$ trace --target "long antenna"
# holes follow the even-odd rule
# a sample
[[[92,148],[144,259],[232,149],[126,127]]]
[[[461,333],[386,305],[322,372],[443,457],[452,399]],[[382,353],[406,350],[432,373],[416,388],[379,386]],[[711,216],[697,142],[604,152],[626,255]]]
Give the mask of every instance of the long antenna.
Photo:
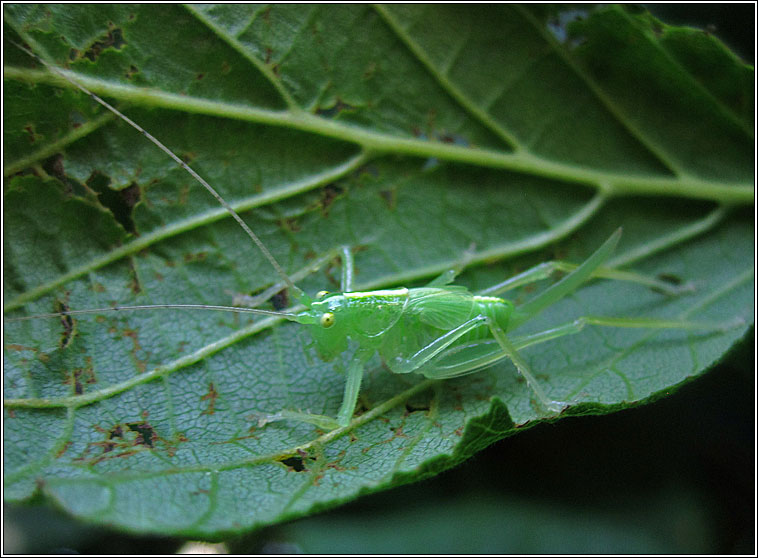
[[[5,322],[23,321],[41,318],[48,318],[64,316],[109,312],[143,310],[148,309],[172,309],[195,310],[204,310],[221,311],[239,313],[250,313],[276,317],[281,317],[295,322],[298,315],[293,313],[272,311],[242,307],[209,305],[189,304],[160,304],[158,305],[148,305],[118,306],[79,310],[68,310],[55,313],[39,314],[31,316],[26,316],[14,318],[4,318]]]
[[[49,63],[24,46],[18,44],[11,40],[14,45],[44,65],[48,70],[62,78],[100,104],[130,125],[170,157],[212,194],[215,198],[238,223],[258,247],[286,284],[294,293],[294,297],[300,301],[306,301],[307,297],[303,291],[294,284],[277,261],[254,232],[248,226],[239,215],[221,196],[211,185],[160,141],[135,122],[52,64]]]

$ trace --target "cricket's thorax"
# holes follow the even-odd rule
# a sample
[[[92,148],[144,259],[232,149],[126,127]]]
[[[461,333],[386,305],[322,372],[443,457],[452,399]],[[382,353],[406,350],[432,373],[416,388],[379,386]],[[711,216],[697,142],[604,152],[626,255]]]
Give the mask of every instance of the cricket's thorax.
[[[381,339],[384,333],[396,325],[406,311],[410,298],[409,289],[404,288],[374,291],[322,294],[319,300],[313,302],[310,309],[301,314],[304,319],[299,321],[310,324],[310,329],[316,347],[322,358],[329,360],[347,349],[349,340],[355,341],[364,348],[374,348],[381,344]]]
[[[372,335],[378,334],[395,322],[405,309],[409,300],[409,291],[406,287],[397,289],[369,291],[363,292],[352,292],[328,295],[321,301],[317,301],[312,304],[312,310],[317,313],[330,313],[334,315],[335,325],[340,321],[351,323],[355,326],[360,325],[359,330],[368,332]],[[369,325],[364,321],[373,321],[376,325]]]
[[[398,288],[396,289],[391,289],[361,292],[349,292],[333,297],[329,300],[333,301],[339,305],[350,308],[370,306],[378,311],[381,311],[389,307],[404,307],[409,298],[409,289],[405,288]]]

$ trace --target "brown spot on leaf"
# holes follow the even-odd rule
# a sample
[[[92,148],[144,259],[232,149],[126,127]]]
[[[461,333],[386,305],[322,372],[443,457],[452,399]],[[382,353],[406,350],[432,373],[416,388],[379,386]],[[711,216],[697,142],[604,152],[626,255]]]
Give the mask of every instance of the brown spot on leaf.
[[[279,226],[289,232],[297,232],[301,230],[301,227],[296,217],[292,217],[290,218],[284,218],[279,220]]]
[[[34,124],[29,124],[24,127],[24,130],[27,134],[29,138],[29,143],[32,144],[36,142],[39,138],[39,137],[33,125]]]
[[[59,347],[62,349],[66,349],[71,343],[74,337],[76,330],[76,323],[74,319],[71,315],[60,315],[60,321],[63,329],[59,343]],[[71,309],[66,304],[58,301],[55,306],[56,308],[55,312],[65,312]]]
[[[437,111],[433,109],[432,109],[428,111],[427,116],[427,127],[430,131],[435,129],[436,127]]]
[[[208,254],[205,250],[197,253],[189,253],[185,254],[183,259],[185,263],[190,263],[195,261],[202,262],[207,258]]]
[[[216,391],[214,383],[210,381],[209,386],[208,393],[207,393],[201,397],[201,401],[208,401],[208,408],[200,414],[211,415],[215,413],[215,404],[218,397],[218,392]]]
[[[88,365],[86,368],[78,368],[73,371],[71,375],[67,377],[64,383],[69,384],[73,384],[73,390],[76,395],[80,395],[84,393],[85,389],[85,384],[93,384],[97,382],[94,371],[91,365],[91,358],[87,357]]]
[[[129,258],[129,270],[130,280],[128,284],[128,288],[136,295],[142,293],[142,288],[138,276],[134,267],[134,263],[132,258]]]
[[[319,203],[323,217],[328,217],[330,207],[344,192],[343,188],[334,184],[330,184],[321,189],[321,198]]]
[[[147,368],[146,362],[138,357],[138,352],[142,350],[139,342],[138,335],[137,331],[132,329],[127,329],[122,333],[127,337],[128,337],[132,340],[133,346],[131,351],[136,365],[140,373],[144,373]]]
[[[385,190],[381,190],[379,193],[380,196],[386,204],[389,210],[392,211],[396,208],[397,202],[397,191],[395,187]]]
[[[167,440],[159,436],[154,427],[145,420],[115,424],[107,429],[97,425],[93,425],[93,429],[103,434],[104,439],[88,443],[84,451],[74,461],[85,461],[90,465],[94,465],[105,460],[117,458],[122,458],[137,454],[141,451],[155,451],[162,452],[170,457],[175,454],[177,444],[188,440],[181,434],[177,434],[173,440]],[[143,412],[143,417],[148,416]]]
[[[377,62],[371,61],[367,66],[362,75],[362,79],[367,80],[373,78],[378,68]]]
[[[5,347],[5,348],[10,350],[23,351],[37,351],[37,349],[33,347],[26,346],[18,344],[8,344],[3,346]]]
[[[56,454],[55,458],[59,458],[65,454],[65,453],[72,444],[72,442],[71,441],[67,441]]]

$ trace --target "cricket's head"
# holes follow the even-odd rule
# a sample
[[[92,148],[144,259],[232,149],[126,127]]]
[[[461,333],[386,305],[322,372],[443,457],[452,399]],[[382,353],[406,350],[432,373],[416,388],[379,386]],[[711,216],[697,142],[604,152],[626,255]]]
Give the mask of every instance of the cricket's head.
[[[321,292],[317,295],[316,300],[311,300],[307,309],[297,314],[295,321],[308,326],[314,341],[319,356],[325,360],[333,359],[348,348],[348,338],[350,333],[347,301],[342,294]]]

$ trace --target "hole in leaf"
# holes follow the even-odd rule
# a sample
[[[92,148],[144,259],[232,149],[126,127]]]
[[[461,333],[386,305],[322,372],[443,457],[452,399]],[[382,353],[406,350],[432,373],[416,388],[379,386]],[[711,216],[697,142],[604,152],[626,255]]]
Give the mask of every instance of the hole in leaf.
[[[125,75],[126,79],[132,79],[135,75],[139,73],[139,72],[138,68],[134,65],[130,65],[130,66]]]
[[[429,405],[427,404],[420,403],[406,402],[405,407],[408,414],[418,411],[429,411]]]
[[[137,433],[138,435],[134,442],[135,444],[144,445],[151,448],[154,447],[154,441],[158,438],[152,426],[148,423],[138,422],[140,423],[127,423],[126,426],[132,431]]]
[[[661,280],[672,284],[673,285],[681,285],[684,280],[679,276],[675,274],[671,273],[662,273],[657,275],[657,278]]]
[[[105,36],[97,40],[84,52],[83,56],[94,62],[95,62],[102,52],[108,48],[113,48],[119,51],[125,43],[123,36],[122,30],[110,23],[111,29],[107,32]]]
[[[60,181],[64,186],[64,195],[69,196],[76,194],[79,195],[85,195],[83,187],[77,182],[71,179],[66,175],[62,155],[58,154],[47,159],[43,164],[43,170],[50,176]]]
[[[280,462],[296,472],[302,472],[306,470],[303,457],[299,456],[293,456],[288,458],[280,460]]]
[[[354,111],[356,107],[347,103],[346,103],[339,99],[337,99],[333,106],[322,108],[317,109],[316,114],[325,118],[333,118],[339,115],[343,111]]]
[[[110,210],[114,217],[125,230],[132,234],[136,234],[136,230],[132,215],[133,207],[139,202],[141,194],[139,186],[134,183],[125,188],[119,190],[115,190],[109,186],[111,182],[109,178],[101,173],[95,172],[89,178],[86,185],[96,194],[101,205]]]
[[[276,311],[281,311],[289,305],[289,299],[287,290],[286,288],[274,295],[270,298],[271,303]]]

